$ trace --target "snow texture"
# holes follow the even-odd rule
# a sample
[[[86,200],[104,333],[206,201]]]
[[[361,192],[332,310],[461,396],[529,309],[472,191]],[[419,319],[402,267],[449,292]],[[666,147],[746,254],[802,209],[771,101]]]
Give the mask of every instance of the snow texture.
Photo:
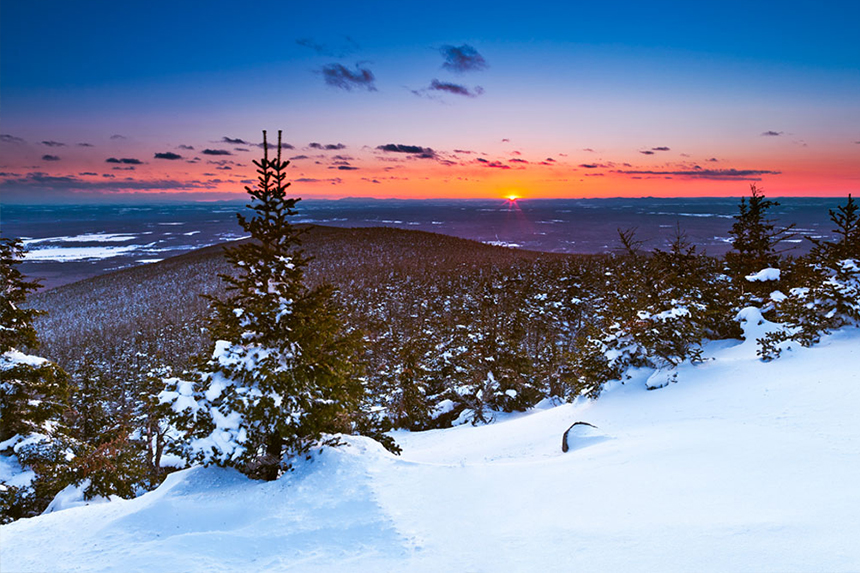
[[[752,282],[778,281],[780,278],[780,270],[775,268],[765,268],[756,273],[750,274],[745,277],[747,281]]]
[[[253,482],[234,470],[200,467],[173,473],[160,488],[137,499],[76,507],[3,526],[0,559],[4,571],[421,571],[860,571],[860,487],[860,428],[855,417],[860,403],[860,329],[848,329],[826,337],[814,348],[797,347],[769,364],[758,359],[755,339],[772,327],[755,308],[739,313],[747,340],[713,342],[705,350],[714,360],[677,367],[679,382],[654,392],[645,389],[652,370],[636,370],[628,381],[611,383],[600,400],[553,406],[549,400],[528,414],[500,414],[493,424],[414,433],[395,432],[404,454],[397,458],[367,438],[346,437],[347,446],[315,453],[313,462],[296,461],[296,470],[273,482]],[[578,429],[566,454],[559,447],[563,432],[575,421],[587,421],[600,429]]]

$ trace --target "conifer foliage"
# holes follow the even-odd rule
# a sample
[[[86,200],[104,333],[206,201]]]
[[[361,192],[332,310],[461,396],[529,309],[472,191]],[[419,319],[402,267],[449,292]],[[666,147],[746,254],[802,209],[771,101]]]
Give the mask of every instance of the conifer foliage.
[[[23,308],[27,295],[38,287],[38,283],[27,281],[16,267],[23,255],[23,246],[20,240],[0,239],[0,453],[11,452],[22,467],[50,468],[61,462],[59,440],[65,430],[61,417],[68,404],[68,375],[55,364],[41,357],[28,354],[22,350],[38,348],[38,342],[33,322],[40,311]],[[0,482],[0,524],[14,518],[35,514],[45,496],[49,499],[56,491],[41,478],[42,471],[37,471],[40,477],[33,486],[15,487]]]
[[[282,160],[280,132],[276,157],[270,159],[264,130],[264,157],[255,163],[260,178],[256,188],[245,187],[256,215],[250,220],[239,214],[239,223],[252,239],[226,250],[226,258],[236,270],[235,276],[223,275],[229,294],[225,300],[211,300],[215,317],[210,329],[214,344],[210,354],[201,359],[197,372],[187,380],[173,379],[160,399],[180,415],[175,425],[186,435],[178,443],[189,461],[237,467],[251,477],[272,480],[289,467],[289,456],[305,453],[315,445],[337,443],[332,434],[351,431],[363,390],[354,358],[359,340],[356,334],[346,333],[330,284],[308,289],[304,282],[304,270],[309,261],[300,248],[300,232],[289,223],[299,199],[287,198],[286,168],[290,162]]]
[[[38,283],[27,281],[15,266],[22,260],[23,246],[19,240],[0,239],[0,334],[0,421],[0,443],[14,436],[44,431],[44,423],[59,416],[65,407],[67,396],[67,381],[65,373],[54,364],[42,358],[22,353],[22,349],[39,347],[33,321],[40,314],[38,310],[23,308],[27,295],[38,288]]]

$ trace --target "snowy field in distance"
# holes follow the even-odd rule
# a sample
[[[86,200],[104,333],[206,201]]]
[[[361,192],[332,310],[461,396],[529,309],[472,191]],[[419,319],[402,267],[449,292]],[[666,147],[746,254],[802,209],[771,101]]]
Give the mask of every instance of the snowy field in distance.
[[[656,391],[645,391],[644,381],[651,372],[640,372],[625,384],[616,383],[599,400],[537,409],[532,413],[506,416],[489,425],[395,435],[404,452],[396,458],[368,439],[349,437],[349,446],[327,451],[276,482],[251,482],[233,470],[196,468],[173,474],[160,488],[137,499],[70,509],[2,526],[0,556],[3,571],[455,571],[860,571],[860,423],[860,329],[850,329],[825,338],[820,347],[794,349],[770,364],[756,360],[754,339],[740,344],[721,342],[709,348],[710,362],[681,368],[677,383]],[[589,436],[572,439],[569,453],[561,453],[561,435],[573,422],[582,420],[598,426]],[[760,335],[751,323],[747,334]]]

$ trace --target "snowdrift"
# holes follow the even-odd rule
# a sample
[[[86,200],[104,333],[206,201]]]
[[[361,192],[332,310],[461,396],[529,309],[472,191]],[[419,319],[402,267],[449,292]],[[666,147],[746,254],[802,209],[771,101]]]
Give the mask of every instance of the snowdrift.
[[[769,364],[756,359],[754,338],[741,344],[721,342],[708,348],[712,361],[678,369],[676,382],[656,391],[645,390],[651,371],[638,372],[624,384],[616,383],[601,399],[539,409],[527,414],[509,415],[490,425],[395,435],[404,453],[394,457],[368,438],[348,438],[346,447],[326,450],[275,483],[252,482],[231,469],[195,468],[174,474],[158,489],[137,499],[73,508],[2,526],[0,556],[3,571],[533,571],[608,570],[711,571],[855,571],[860,569],[860,426],[856,418],[860,400],[860,330],[837,332],[812,349],[795,348]],[[598,427],[571,435],[569,452],[560,451],[561,434],[577,420]],[[765,325],[748,316],[748,335]]]

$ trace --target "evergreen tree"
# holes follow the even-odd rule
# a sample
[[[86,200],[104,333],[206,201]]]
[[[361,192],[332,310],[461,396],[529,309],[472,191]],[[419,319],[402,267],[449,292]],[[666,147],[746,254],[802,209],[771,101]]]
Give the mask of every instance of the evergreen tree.
[[[33,321],[41,312],[23,307],[28,294],[38,288],[38,283],[26,280],[15,266],[22,260],[23,246],[21,241],[3,238],[0,242],[0,444],[0,451],[12,453],[22,467],[35,469],[37,476],[31,487],[15,488],[0,482],[0,523],[16,518],[34,515],[43,509],[58,490],[45,476],[65,461],[62,440],[65,429],[61,415],[67,409],[68,390],[68,377],[64,371],[48,360],[21,351],[38,348],[38,342]]]
[[[33,433],[46,433],[50,428],[45,425],[50,420],[58,420],[67,405],[68,381],[65,372],[54,364],[40,357],[25,354],[21,349],[34,349],[39,346],[33,320],[41,314],[38,310],[23,308],[27,295],[38,288],[38,282],[27,281],[16,267],[24,255],[21,241],[3,238],[0,242],[0,422],[0,443],[16,435],[22,436]]]
[[[249,220],[239,214],[239,223],[252,239],[226,250],[227,259],[237,272],[236,276],[225,275],[229,296],[224,300],[212,299],[215,318],[210,331],[214,342],[211,354],[201,360],[195,380],[175,382],[163,396],[181,416],[176,425],[187,433],[186,455],[193,461],[233,466],[253,477],[272,481],[289,467],[289,457],[307,452],[314,445],[337,443],[332,434],[353,431],[363,388],[354,358],[359,340],[357,333],[346,333],[332,286],[325,284],[310,289],[304,282],[304,270],[309,261],[300,248],[300,233],[290,222],[299,199],[287,198],[286,168],[290,162],[282,160],[280,131],[276,158],[270,159],[265,130],[262,161],[254,161],[260,178],[256,188],[246,187],[255,216]]]
[[[829,211],[830,218],[836,227],[833,231],[837,238],[831,242],[813,239],[814,246],[809,256],[796,261],[794,272],[798,286],[789,290],[789,295],[780,297],[776,302],[777,318],[786,328],[771,333],[759,340],[761,347],[759,353],[766,361],[779,356],[787,340],[795,341],[804,346],[810,346],[818,342],[821,336],[836,328],[851,324],[860,325],[860,208],[849,194],[845,205]]]
[[[741,281],[748,275],[769,267],[777,267],[779,260],[779,253],[776,248],[779,242],[791,237],[794,224],[787,227],[778,227],[774,219],[768,218],[768,211],[780,203],[767,199],[755,184],[750,185],[751,195],[749,199],[742,197],[739,207],[739,213],[735,217],[735,222],[729,232],[732,242],[733,250],[726,255],[726,260],[734,276]]]

